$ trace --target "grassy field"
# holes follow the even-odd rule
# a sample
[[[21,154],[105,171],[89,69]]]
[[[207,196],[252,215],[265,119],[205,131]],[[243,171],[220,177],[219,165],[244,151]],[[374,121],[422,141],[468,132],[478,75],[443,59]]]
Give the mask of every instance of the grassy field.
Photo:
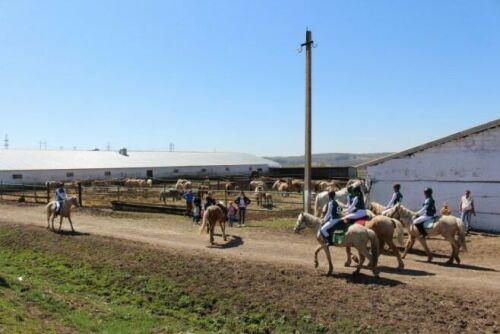
[[[355,322],[343,319],[327,326],[315,320],[306,310],[296,314],[285,312],[274,304],[264,300],[258,301],[248,292],[228,293],[227,289],[213,290],[209,288],[219,276],[201,278],[196,273],[188,274],[193,269],[183,258],[169,258],[167,254],[128,242],[89,236],[68,236],[51,233],[39,228],[21,228],[2,224],[0,228],[0,333],[155,333],[204,332],[246,333],[293,332],[304,333],[333,331],[350,332],[370,331],[366,329],[361,330]]]

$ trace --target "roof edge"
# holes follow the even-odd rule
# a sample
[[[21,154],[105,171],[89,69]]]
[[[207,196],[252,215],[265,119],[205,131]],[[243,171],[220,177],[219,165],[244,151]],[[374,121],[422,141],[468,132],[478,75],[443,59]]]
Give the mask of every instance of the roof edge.
[[[466,137],[475,134],[500,126],[500,118],[462,131],[461,131],[433,141],[396,153],[395,153],[354,166],[360,168],[376,165],[387,161],[393,159],[400,158],[406,156],[437,146],[441,145],[448,142]]]

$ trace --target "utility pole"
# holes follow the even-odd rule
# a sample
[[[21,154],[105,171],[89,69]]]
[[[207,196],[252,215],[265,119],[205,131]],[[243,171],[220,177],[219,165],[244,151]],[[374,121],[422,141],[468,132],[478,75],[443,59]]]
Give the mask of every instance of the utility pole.
[[[170,152],[174,152],[175,148],[175,147],[174,143],[171,142],[169,146],[169,148]]]
[[[304,211],[311,214],[311,103],[311,56],[313,44],[312,35],[311,31],[306,30],[306,39],[305,43],[301,44],[301,50],[305,45],[306,51],[306,63],[305,108],[305,154],[304,177]]]

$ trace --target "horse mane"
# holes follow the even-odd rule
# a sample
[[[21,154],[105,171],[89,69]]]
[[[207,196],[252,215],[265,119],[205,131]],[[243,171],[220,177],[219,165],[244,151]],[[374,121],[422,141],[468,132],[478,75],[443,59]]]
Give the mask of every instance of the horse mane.
[[[415,215],[416,212],[412,211],[400,204],[399,203],[399,207],[400,213],[404,216],[411,216]]]
[[[373,211],[375,213],[380,214],[383,210],[384,212],[385,208],[382,204],[375,202],[371,201],[369,205],[371,211]]]

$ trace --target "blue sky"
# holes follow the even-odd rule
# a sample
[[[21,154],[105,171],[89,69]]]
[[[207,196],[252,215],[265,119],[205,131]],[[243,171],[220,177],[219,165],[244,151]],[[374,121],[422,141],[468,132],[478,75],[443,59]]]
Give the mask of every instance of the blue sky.
[[[386,1],[234,1],[44,1],[0,1],[0,138],[7,132],[12,148],[37,148],[40,140],[45,140],[50,148],[104,148],[109,141],[112,148],[127,147],[131,149],[167,149],[172,141],[178,150],[219,151],[243,151],[260,155],[290,155],[303,153],[304,111],[304,54],[296,53],[308,26],[318,46],[313,52],[313,152],[377,152],[398,151],[500,117],[500,0]]]

